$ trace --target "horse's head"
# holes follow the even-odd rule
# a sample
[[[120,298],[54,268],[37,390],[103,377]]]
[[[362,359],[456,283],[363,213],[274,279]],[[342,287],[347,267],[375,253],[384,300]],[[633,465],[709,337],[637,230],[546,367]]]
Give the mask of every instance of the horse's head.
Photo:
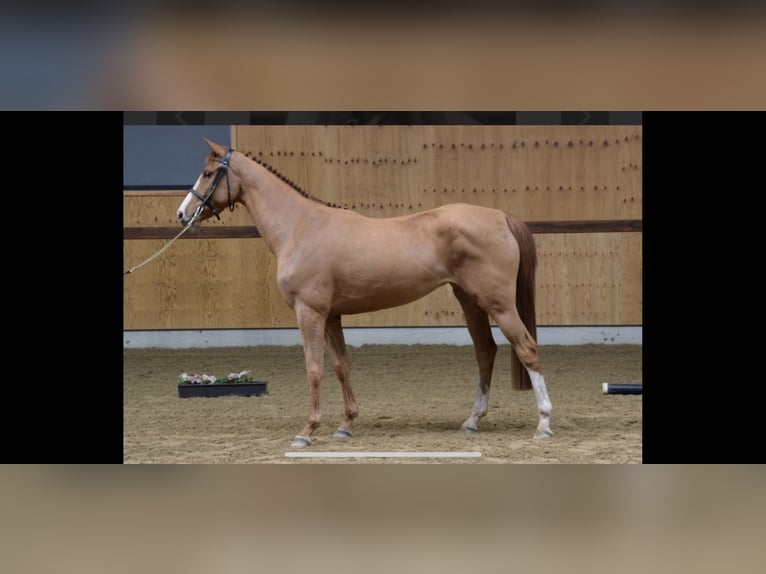
[[[177,218],[180,224],[186,226],[195,214],[199,214],[199,221],[203,221],[213,215],[220,219],[219,212],[228,206],[233,211],[234,203],[239,200],[240,188],[239,178],[230,170],[230,162],[233,151],[204,138],[211,150],[206,159],[204,169],[177,210]]]

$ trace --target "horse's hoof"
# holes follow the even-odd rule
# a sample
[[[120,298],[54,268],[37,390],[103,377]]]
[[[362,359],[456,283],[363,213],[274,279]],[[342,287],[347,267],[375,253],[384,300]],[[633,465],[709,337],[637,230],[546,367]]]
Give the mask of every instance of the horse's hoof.
[[[461,429],[464,433],[469,434],[473,434],[479,431],[476,427],[462,426]]]
[[[291,448],[305,448],[311,446],[312,442],[310,437],[299,435],[297,435],[291,444]]]
[[[554,437],[553,436],[553,434],[551,430],[547,429],[543,431],[537,431],[534,436],[533,438],[538,440],[542,440],[550,438]]]
[[[338,428],[335,432],[333,436],[333,438],[343,440],[353,437],[351,431],[340,428]]]

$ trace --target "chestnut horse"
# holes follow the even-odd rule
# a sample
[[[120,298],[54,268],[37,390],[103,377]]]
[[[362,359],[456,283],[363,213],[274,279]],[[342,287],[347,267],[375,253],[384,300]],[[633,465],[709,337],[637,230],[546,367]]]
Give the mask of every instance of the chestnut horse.
[[[269,250],[276,256],[278,288],[288,305],[295,311],[303,343],[310,398],[308,422],[290,446],[297,448],[311,446],[312,435],[320,423],[320,387],[326,346],[342,388],[345,416],[334,437],[348,439],[358,411],[350,379],[349,359],[341,324],[341,316],[393,307],[414,301],[449,283],[462,308],[474,346],[479,369],[478,391],[470,414],[461,427],[468,432],[476,432],[479,420],[487,414],[490,384],[497,347],[492,336],[489,317],[495,321],[512,346],[512,389],[533,389],[540,418],[534,438],[551,438],[550,422],[551,406],[538,358],[534,296],[536,252],[529,226],[503,211],[468,204],[451,204],[406,216],[390,218],[371,218],[323,202],[309,195],[272,168],[243,154],[206,140],[212,150],[196,183],[178,208],[177,219],[184,227],[195,217],[202,221],[239,202],[248,210]]]

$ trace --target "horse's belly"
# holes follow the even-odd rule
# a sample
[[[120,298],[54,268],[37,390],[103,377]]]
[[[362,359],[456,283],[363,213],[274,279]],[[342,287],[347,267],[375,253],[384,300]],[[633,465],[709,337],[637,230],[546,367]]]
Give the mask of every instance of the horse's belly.
[[[352,314],[369,312],[399,306],[418,300],[445,283],[446,281],[436,279],[416,282],[399,282],[394,278],[389,277],[375,283],[366,285],[365,287],[359,286],[352,287],[347,285],[345,289],[340,285],[336,286],[336,291],[333,299],[332,310],[335,314]]]

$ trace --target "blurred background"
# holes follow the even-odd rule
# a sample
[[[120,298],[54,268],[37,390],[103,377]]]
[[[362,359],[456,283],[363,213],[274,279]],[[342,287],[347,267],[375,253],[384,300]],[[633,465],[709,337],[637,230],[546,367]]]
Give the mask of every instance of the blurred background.
[[[49,6],[37,2],[13,3],[0,9],[0,73],[3,80],[0,103],[4,109],[233,110],[337,110],[360,109],[496,110],[593,109],[617,110],[684,109],[754,109],[762,106],[766,92],[761,56],[766,48],[763,3],[750,0],[727,2],[621,2],[593,1],[562,4],[511,3],[501,10],[493,2],[440,3],[438,9],[405,7],[294,2],[229,3],[212,8],[195,3],[91,2]]]

